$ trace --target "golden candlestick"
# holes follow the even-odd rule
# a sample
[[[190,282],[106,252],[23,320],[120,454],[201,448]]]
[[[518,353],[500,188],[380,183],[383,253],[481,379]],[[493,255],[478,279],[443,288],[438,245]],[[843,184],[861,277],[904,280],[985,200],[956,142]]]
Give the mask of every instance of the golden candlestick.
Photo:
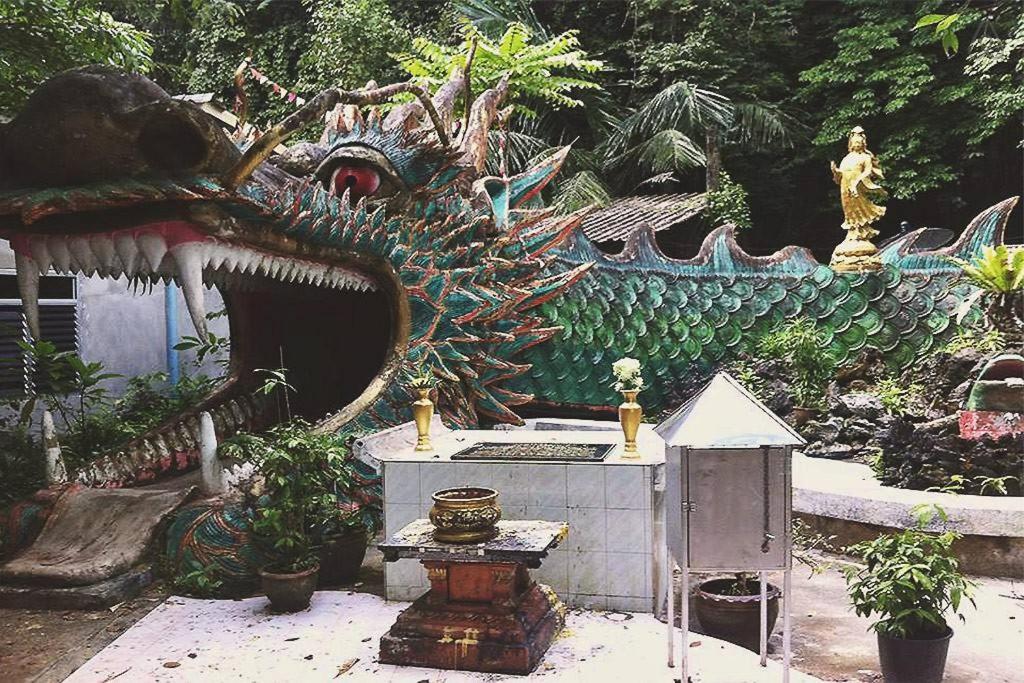
[[[618,408],[619,419],[625,437],[624,458],[639,458],[636,440],[642,415],[642,407],[636,401],[639,391],[635,390],[629,391],[621,391],[625,400]]]
[[[433,447],[430,440],[430,426],[434,410],[434,405],[429,397],[430,387],[425,388],[416,388],[419,397],[412,405],[413,415],[417,431],[417,442],[414,450],[418,452],[428,451],[432,451]]]

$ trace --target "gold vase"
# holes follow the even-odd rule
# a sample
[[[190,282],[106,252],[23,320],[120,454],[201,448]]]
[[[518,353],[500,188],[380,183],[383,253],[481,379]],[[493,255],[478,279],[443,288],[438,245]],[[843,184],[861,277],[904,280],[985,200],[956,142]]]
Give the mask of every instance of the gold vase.
[[[412,409],[417,431],[417,442],[414,450],[418,452],[427,451],[432,451],[433,447],[430,440],[430,426],[434,410],[434,405],[429,396],[430,388],[416,388],[419,397],[412,405]]]
[[[619,419],[625,437],[624,458],[638,458],[636,439],[642,415],[642,407],[636,401],[639,391],[622,391],[624,401],[618,408]]]

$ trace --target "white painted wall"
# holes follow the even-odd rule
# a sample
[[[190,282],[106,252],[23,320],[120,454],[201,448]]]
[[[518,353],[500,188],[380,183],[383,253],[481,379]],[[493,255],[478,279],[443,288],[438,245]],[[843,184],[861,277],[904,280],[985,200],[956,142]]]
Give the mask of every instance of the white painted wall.
[[[78,317],[80,354],[85,361],[101,361],[108,372],[120,374],[126,377],[109,381],[108,388],[116,395],[120,393],[131,376],[166,370],[166,356],[164,284],[157,285],[145,293],[133,294],[128,288],[128,279],[111,280],[98,277],[78,276]],[[194,352],[178,352],[182,374],[204,373],[212,376],[221,372],[212,360],[208,359],[200,369],[193,365]],[[196,334],[182,295],[178,290],[178,331],[181,336]],[[7,241],[0,240],[0,270],[14,270],[13,252]],[[211,312],[223,309],[223,299],[216,289],[206,290],[206,310]],[[229,336],[227,316],[209,321],[209,330],[220,336]]]

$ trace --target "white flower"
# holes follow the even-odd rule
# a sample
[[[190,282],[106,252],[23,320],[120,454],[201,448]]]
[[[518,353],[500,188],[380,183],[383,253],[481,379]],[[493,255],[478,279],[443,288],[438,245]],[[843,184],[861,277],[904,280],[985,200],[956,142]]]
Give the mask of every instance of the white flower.
[[[639,360],[629,357],[618,360],[612,364],[612,368],[613,374],[616,380],[614,387],[617,391],[640,391],[644,386],[642,378],[640,374],[641,370],[641,365]]]
[[[617,378],[622,379],[631,378],[639,375],[641,369],[641,365],[639,360],[627,357],[614,362],[612,366],[613,373]]]

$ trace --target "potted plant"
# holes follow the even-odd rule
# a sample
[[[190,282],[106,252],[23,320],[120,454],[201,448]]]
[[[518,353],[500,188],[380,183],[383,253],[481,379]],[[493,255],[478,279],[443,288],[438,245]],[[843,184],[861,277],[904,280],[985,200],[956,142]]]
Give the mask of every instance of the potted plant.
[[[871,627],[877,634],[881,670],[886,683],[938,683],[942,680],[949,643],[953,633],[944,616],[951,611],[964,620],[958,609],[965,598],[974,603],[971,594],[974,584],[962,575],[951,547],[959,535],[953,532],[931,533],[922,530],[919,523],[917,528],[882,535],[873,540],[850,546],[846,552],[863,560],[865,565],[845,569],[849,594],[855,611],[859,616],[877,617]]]
[[[696,587],[694,607],[703,630],[709,635],[741,646],[756,652],[760,647],[760,584],[755,575],[746,573],[737,573],[731,578],[717,578],[704,581]],[[766,592],[768,601],[766,631],[771,633],[778,615],[778,601],[781,591],[775,584],[768,584]]]
[[[731,577],[719,577],[700,582],[695,592],[694,608],[704,633],[755,651],[760,649],[760,585],[755,573],[738,573]],[[809,568],[813,575],[824,571],[828,564],[820,561],[813,551],[833,549],[831,543],[832,538],[810,530],[802,520],[794,520],[792,524],[793,532],[793,557]],[[766,635],[770,636],[778,616],[780,588],[770,583],[766,586],[767,606]]]
[[[351,466],[347,458],[348,453],[335,435],[314,432],[309,424],[299,418],[274,426],[262,435],[240,434],[222,443],[225,455],[252,462],[263,481],[262,489],[253,503],[253,533],[275,559],[260,570],[262,586],[273,607],[280,611],[298,611],[306,608],[317,585],[320,563],[318,554],[322,541],[345,531],[357,531],[358,523],[345,514],[344,505],[339,505],[339,494],[352,485]],[[364,530],[361,541],[364,554],[366,534]],[[354,540],[358,549],[358,534]]]

